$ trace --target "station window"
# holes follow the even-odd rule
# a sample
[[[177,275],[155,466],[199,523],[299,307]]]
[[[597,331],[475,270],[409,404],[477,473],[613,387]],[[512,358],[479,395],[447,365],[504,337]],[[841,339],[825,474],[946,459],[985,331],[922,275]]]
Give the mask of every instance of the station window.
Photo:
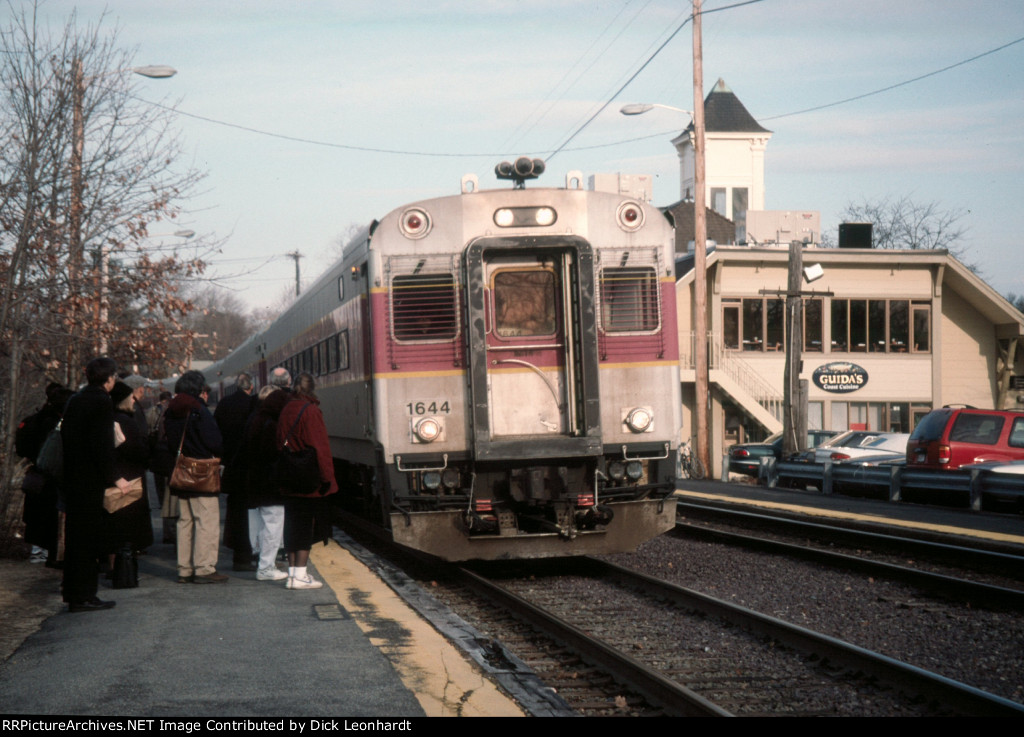
[[[711,209],[723,216],[728,216],[727,209],[727,193],[726,188],[714,187],[710,189],[710,203]]]
[[[908,402],[850,402],[832,401],[831,406],[831,429],[836,431],[855,430],[880,431],[907,433],[911,432],[918,421],[931,410],[929,405],[912,405]]]
[[[730,350],[759,351],[784,351],[787,327],[785,301],[778,298],[728,298],[722,300],[723,318],[723,347]],[[822,303],[820,299],[805,299],[803,303],[804,351],[817,352],[822,351]]]
[[[748,189],[744,187],[732,188],[732,221],[739,227],[746,228],[746,213],[748,209]]]
[[[823,308],[821,299],[812,298],[804,300],[803,326],[804,332],[804,352],[823,352]]]
[[[600,276],[601,322],[603,330],[608,333],[647,332],[658,330],[660,324],[660,304],[657,275],[653,267],[615,267],[602,269]]]
[[[914,302],[907,300],[832,299],[831,306],[832,352],[893,353],[926,352],[930,351],[930,304],[926,302]]]
[[[401,341],[426,341],[449,340],[456,336],[458,327],[457,314],[457,297],[454,277],[450,274],[429,273],[398,275],[392,279],[391,290],[392,331],[395,338]]]

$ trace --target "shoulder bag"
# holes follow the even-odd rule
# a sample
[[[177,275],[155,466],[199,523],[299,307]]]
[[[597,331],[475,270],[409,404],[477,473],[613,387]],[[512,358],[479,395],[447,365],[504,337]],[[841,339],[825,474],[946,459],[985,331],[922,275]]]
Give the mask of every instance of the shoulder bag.
[[[316,449],[312,447],[307,447],[300,450],[293,450],[289,445],[289,441],[302,415],[309,406],[308,402],[300,411],[285,437],[283,448],[278,452],[271,469],[272,480],[282,493],[293,496],[307,496],[315,493],[321,485],[320,472]]]
[[[41,447],[35,464],[36,468],[49,478],[53,479],[59,483],[63,481],[63,449],[61,433],[62,422],[58,422],[56,426],[49,432]]]
[[[220,458],[202,459],[191,458],[183,455],[182,450],[191,412],[186,419],[173,470],[169,480],[169,486],[177,492],[197,494],[218,494],[220,490]]]

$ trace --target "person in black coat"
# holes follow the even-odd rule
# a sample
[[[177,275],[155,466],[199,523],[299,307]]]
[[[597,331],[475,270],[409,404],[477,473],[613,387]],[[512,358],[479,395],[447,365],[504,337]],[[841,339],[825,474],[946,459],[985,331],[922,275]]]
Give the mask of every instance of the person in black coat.
[[[35,485],[30,493],[27,489],[24,503],[23,520],[25,524],[25,542],[45,552],[46,567],[56,568],[63,565],[58,561],[59,511],[58,506],[60,491],[59,481],[44,474],[33,465],[26,474],[32,474]],[[21,421],[16,432],[16,453],[34,464],[48,436],[60,420],[65,406],[74,392],[57,384],[51,384],[47,389],[47,402],[39,411]],[[33,555],[32,561],[37,562],[37,557]]]
[[[86,367],[88,385],[69,400],[64,413],[61,431],[64,467],[64,489],[66,513],[65,530],[65,559],[63,583],[63,597],[72,612],[88,612],[111,608],[114,602],[97,599],[100,558],[105,554],[103,534],[103,500],[105,488],[116,485],[126,491],[130,483],[125,479],[116,477],[114,467],[114,424],[113,407],[109,394],[116,381],[116,363],[110,358],[95,358]]]
[[[241,373],[236,377],[235,391],[220,400],[214,412],[214,417],[223,436],[224,446],[222,491],[227,494],[227,517],[225,527],[225,545],[233,549],[233,571],[256,571],[252,561],[253,552],[249,532],[248,507],[245,460],[241,451],[247,422],[258,405],[258,398],[253,392],[253,379],[248,373]]]
[[[144,478],[149,465],[150,455],[148,440],[138,427],[134,411],[135,402],[132,388],[119,380],[111,391],[111,398],[115,406],[114,419],[124,440],[115,446],[115,474],[130,481]],[[153,530],[148,497],[144,493],[141,498],[107,516],[108,544],[112,568],[114,554],[121,546],[128,546],[133,552],[143,550],[153,544]]]

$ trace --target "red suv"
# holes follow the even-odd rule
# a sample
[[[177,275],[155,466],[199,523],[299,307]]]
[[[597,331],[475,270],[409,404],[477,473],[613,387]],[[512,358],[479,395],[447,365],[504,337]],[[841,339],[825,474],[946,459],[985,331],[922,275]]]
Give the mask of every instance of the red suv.
[[[907,466],[920,468],[957,469],[964,465],[992,461],[1024,460],[1024,413],[1016,411],[945,407],[931,412],[920,421],[909,439],[907,447]]]

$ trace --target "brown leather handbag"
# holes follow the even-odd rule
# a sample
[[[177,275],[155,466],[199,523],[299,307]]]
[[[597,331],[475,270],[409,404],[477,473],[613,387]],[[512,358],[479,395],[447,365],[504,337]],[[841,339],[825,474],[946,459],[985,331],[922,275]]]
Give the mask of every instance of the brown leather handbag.
[[[181,454],[188,423],[190,416],[186,418],[181,441],[172,473],[168,483],[171,489],[188,494],[218,494],[220,490],[220,468],[221,462],[220,458],[200,459],[191,458]]]

